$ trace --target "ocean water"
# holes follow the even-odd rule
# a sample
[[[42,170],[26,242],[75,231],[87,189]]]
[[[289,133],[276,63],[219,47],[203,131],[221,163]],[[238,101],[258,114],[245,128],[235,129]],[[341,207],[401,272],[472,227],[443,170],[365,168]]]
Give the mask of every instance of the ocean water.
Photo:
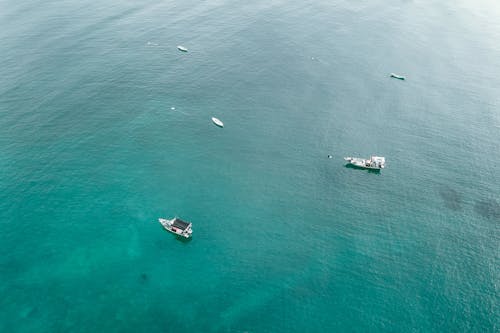
[[[0,0],[0,332],[499,332],[500,322],[500,4],[494,0],[224,1],[66,1]],[[387,168],[379,173],[346,168],[342,156],[378,154],[387,157]],[[187,243],[162,230],[156,218],[178,216],[193,222],[194,237]],[[225,122],[223,130],[214,126],[210,120],[213,115]],[[407,76],[406,82],[388,78],[391,71]],[[184,45],[190,52],[178,52],[176,45]]]

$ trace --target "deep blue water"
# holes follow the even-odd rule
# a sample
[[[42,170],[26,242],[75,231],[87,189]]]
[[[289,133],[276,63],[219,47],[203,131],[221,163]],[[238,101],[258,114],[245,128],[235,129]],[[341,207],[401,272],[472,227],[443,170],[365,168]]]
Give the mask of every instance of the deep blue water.
[[[0,0],[0,332],[445,332],[499,332],[500,323],[500,5],[494,0],[429,1],[425,0],[295,1],[29,1]],[[194,223],[192,241],[183,243],[161,229],[157,218],[177,215]],[[385,155],[388,168],[379,173],[345,168],[342,156]],[[209,119],[214,115],[225,122],[223,130],[214,126]],[[388,78],[391,71],[407,76],[406,82]],[[175,46],[184,45],[190,52],[181,54]]]

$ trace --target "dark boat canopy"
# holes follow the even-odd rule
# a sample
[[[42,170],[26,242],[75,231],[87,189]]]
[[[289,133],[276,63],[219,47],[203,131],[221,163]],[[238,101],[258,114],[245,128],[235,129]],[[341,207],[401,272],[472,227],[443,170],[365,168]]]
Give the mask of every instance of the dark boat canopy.
[[[188,228],[191,224],[192,223],[186,222],[178,218],[175,218],[174,223],[173,221],[173,226],[182,230],[184,230]]]

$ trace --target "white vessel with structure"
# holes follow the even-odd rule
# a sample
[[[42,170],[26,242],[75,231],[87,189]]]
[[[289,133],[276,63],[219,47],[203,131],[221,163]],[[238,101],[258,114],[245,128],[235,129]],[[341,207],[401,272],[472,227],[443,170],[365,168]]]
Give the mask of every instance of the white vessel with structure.
[[[159,218],[159,221],[166,230],[179,236],[185,237],[186,238],[190,238],[192,235],[192,223],[184,221],[176,217],[172,219],[167,219]]]
[[[373,156],[372,156],[368,159],[359,158],[353,157],[344,157],[344,158],[348,163],[348,164],[359,168],[379,170],[385,168],[385,157]]]
[[[210,118],[212,119],[213,123],[217,126],[223,128],[221,127],[225,127],[224,126],[223,122],[219,119],[215,117]]]
[[[178,50],[182,51],[183,52],[188,52],[188,49],[183,46],[179,45],[178,47],[177,45]]]

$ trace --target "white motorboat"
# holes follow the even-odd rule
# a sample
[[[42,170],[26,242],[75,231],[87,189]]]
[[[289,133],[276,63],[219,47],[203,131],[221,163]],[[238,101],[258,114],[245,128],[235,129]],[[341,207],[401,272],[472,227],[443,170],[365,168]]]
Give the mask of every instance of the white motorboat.
[[[179,48],[177,49],[183,52],[188,52],[188,49],[180,45],[176,47]]]
[[[368,159],[359,158],[353,157],[344,157],[344,158],[348,163],[348,165],[351,165],[359,168],[368,169],[380,170],[384,168],[385,168],[385,157],[373,156],[372,156]]]
[[[184,221],[176,217],[175,218],[168,220],[170,219],[159,218],[159,221],[166,230],[172,233],[186,238],[190,238],[192,235],[192,223]]]
[[[390,77],[395,78],[400,80],[404,80],[406,79],[405,76],[403,76],[393,73],[392,74],[391,72]]]
[[[213,117],[211,118],[214,124],[222,128],[223,126],[224,128],[224,124],[223,123],[220,119]]]

